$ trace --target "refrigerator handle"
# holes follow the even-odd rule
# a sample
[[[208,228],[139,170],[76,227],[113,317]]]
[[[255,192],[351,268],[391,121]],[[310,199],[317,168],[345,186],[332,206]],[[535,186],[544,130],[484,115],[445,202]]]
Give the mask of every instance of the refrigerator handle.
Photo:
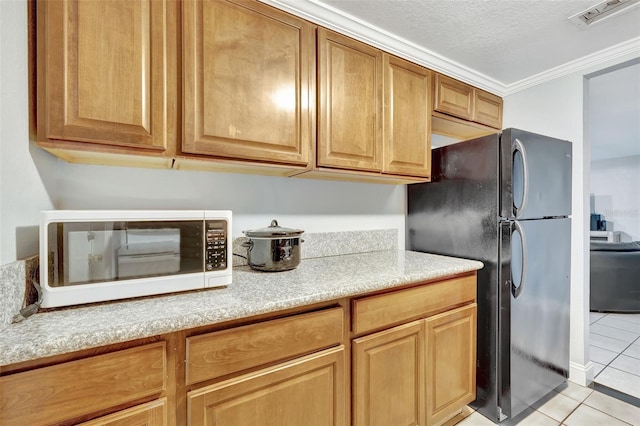
[[[520,217],[520,212],[525,210],[526,208],[528,197],[528,190],[529,186],[528,179],[528,163],[527,159],[526,152],[524,145],[519,139],[515,138],[514,143],[513,153],[519,152],[522,158],[522,177],[523,191],[522,200],[521,204],[519,208],[514,208],[516,217]]]
[[[511,292],[514,298],[514,299],[518,298],[524,289],[526,282],[527,256],[526,248],[527,246],[524,231],[522,227],[518,221],[513,221],[514,225],[517,231],[520,235],[522,259],[522,264],[521,271],[520,282],[519,286],[515,286],[512,280],[511,287]]]

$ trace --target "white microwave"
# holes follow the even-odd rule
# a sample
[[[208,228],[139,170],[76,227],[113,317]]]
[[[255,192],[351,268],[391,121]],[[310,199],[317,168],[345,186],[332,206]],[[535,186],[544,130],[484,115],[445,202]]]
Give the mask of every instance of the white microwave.
[[[72,210],[55,210],[41,212],[40,233],[40,282],[43,294],[42,308],[49,308],[224,286],[232,283],[231,211],[195,210],[162,211]]]

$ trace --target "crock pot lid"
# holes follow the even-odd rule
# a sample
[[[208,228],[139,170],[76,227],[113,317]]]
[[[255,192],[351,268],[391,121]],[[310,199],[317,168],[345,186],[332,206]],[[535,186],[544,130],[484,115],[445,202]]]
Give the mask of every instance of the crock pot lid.
[[[279,226],[277,220],[273,219],[271,225],[267,227],[254,230],[242,231],[247,237],[266,238],[291,237],[298,236],[304,232],[304,230],[287,228]]]

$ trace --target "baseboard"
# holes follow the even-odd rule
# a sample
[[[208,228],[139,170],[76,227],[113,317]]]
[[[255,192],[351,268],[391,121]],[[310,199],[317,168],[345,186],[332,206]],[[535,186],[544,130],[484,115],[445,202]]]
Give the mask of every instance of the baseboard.
[[[570,362],[569,380],[577,384],[585,387],[589,386],[593,383],[595,375],[595,366],[590,360],[586,365],[573,362]]]

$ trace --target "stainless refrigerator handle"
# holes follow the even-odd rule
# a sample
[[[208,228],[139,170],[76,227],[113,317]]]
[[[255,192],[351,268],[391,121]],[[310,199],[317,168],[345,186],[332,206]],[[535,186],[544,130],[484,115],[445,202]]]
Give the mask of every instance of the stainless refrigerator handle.
[[[517,232],[520,234],[520,239],[522,247],[522,264],[520,282],[519,286],[517,288],[512,281],[511,286],[511,291],[514,299],[518,298],[522,292],[525,286],[526,282],[527,256],[526,248],[527,246],[526,242],[526,238],[522,227],[518,221],[513,222]]]
[[[517,151],[520,152],[522,158],[523,174],[523,191],[522,202],[520,208],[515,210],[515,216],[518,217],[520,216],[520,212],[525,210],[527,204],[528,196],[528,186],[529,188],[528,179],[528,163],[525,148],[523,144],[519,139],[515,138],[514,141],[514,148],[513,152]]]

